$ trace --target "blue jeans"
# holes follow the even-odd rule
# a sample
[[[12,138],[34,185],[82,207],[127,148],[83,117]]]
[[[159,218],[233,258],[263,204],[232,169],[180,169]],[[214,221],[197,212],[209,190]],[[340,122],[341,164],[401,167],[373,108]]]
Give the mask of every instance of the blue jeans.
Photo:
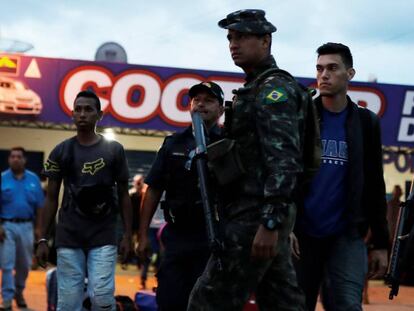
[[[92,310],[105,310],[109,311],[116,310],[114,295],[115,286],[114,281],[115,268],[117,255],[117,247],[114,245],[107,245],[99,247],[93,248],[87,251],[75,248],[65,248],[59,247],[57,250],[57,271],[58,293],[58,302],[57,311],[78,311],[82,310],[82,303],[84,299],[85,283],[85,277],[88,276],[88,286],[87,291],[92,303]]]
[[[315,238],[302,233],[297,234],[300,246],[301,258],[296,264],[298,281],[306,296],[306,304],[308,310],[315,310],[317,298],[319,291],[322,285],[323,302],[325,310],[346,311],[358,311],[362,310],[362,294],[368,266],[367,253],[366,245],[358,232],[347,232],[337,236],[324,238]]]
[[[26,280],[32,263],[33,245],[34,236],[33,233],[33,226],[32,222],[16,223],[6,221],[2,224],[5,231],[6,237],[4,242],[0,244],[0,251],[2,275],[2,297],[4,301],[8,301],[12,300],[16,292],[22,293],[25,287]],[[13,277],[13,269],[16,271]]]

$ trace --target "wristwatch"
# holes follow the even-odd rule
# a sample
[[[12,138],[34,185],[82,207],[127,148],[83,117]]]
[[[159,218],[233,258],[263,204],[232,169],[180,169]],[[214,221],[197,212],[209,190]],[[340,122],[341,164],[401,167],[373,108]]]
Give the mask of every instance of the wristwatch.
[[[281,228],[283,224],[283,222],[279,214],[265,214],[262,216],[262,220],[261,224],[268,230],[272,231],[277,230]]]
[[[283,224],[283,219],[284,219],[283,215],[280,210],[279,210],[272,205],[271,206],[270,204],[265,206],[263,211],[261,224],[268,230],[272,231],[277,230],[281,228]]]

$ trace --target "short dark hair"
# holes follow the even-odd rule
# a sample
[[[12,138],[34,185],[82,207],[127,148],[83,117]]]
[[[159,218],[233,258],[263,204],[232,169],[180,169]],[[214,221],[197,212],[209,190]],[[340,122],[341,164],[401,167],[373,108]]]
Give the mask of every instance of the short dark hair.
[[[19,146],[14,146],[16,147],[12,147],[9,154],[10,156],[13,151],[18,151],[22,152],[23,157],[26,157],[26,151],[23,147]]]
[[[80,91],[77,95],[74,102],[76,102],[77,99],[81,97],[90,98],[94,99],[96,104],[96,107],[98,111],[101,111],[101,103],[98,96],[93,92],[92,91],[84,90],[85,91]]]
[[[347,69],[353,67],[353,58],[350,50],[348,46],[345,45],[340,43],[336,43],[328,42],[319,47],[316,52],[318,53],[318,57],[322,55],[331,54],[338,54],[341,56],[342,60],[345,65]]]

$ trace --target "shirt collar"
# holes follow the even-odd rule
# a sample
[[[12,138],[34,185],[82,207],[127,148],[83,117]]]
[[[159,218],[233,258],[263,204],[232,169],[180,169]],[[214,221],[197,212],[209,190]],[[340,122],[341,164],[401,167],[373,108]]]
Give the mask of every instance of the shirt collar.
[[[208,132],[204,134],[209,137],[209,136],[213,135],[214,136],[220,136],[222,131],[222,129],[217,123],[211,127]],[[188,135],[194,136],[193,129],[192,130],[192,125],[188,126],[185,131],[187,136]]]
[[[5,173],[10,175],[13,179],[17,180],[21,180],[25,179],[26,175],[26,169],[24,169],[22,177],[23,178],[17,179],[16,176],[13,171],[9,168],[10,169],[7,169]]]

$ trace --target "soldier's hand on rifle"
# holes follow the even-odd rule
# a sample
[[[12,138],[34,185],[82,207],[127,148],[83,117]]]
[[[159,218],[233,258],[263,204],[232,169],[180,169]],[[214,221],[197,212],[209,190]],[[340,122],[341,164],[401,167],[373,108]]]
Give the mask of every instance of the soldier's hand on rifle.
[[[0,243],[3,243],[6,237],[6,234],[4,229],[3,226],[0,225]]]
[[[378,249],[376,250],[371,250],[369,254],[369,265],[368,278],[383,277],[385,273],[387,268],[388,262],[387,250],[385,249]]]
[[[292,231],[289,236],[291,250],[293,257],[299,260],[300,258],[300,249],[298,240],[296,236]]]
[[[251,252],[251,257],[258,259],[269,259],[276,256],[276,251],[278,239],[278,230],[270,230],[266,229],[263,225],[260,225],[254,239]]]

